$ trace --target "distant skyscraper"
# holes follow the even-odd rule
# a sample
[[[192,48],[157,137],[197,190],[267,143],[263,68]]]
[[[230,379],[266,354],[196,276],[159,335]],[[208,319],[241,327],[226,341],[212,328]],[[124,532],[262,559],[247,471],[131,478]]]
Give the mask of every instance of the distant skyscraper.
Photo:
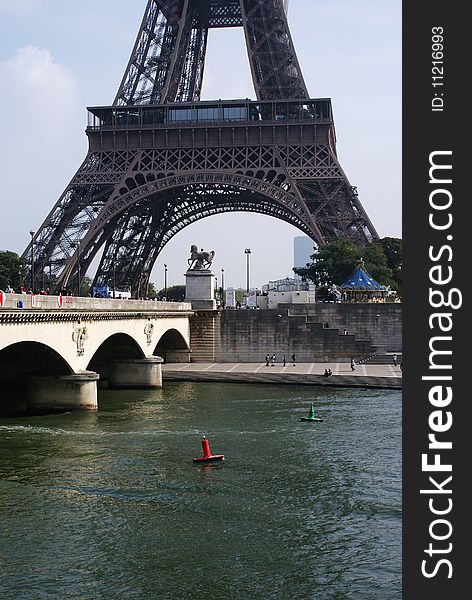
[[[294,261],[293,263],[294,267],[305,267],[307,263],[311,262],[310,256],[314,254],[314,250],[315,242],[310,238],[306,236],[294,236]],[[300,276],[296,275],[294,276],[297,278]]]

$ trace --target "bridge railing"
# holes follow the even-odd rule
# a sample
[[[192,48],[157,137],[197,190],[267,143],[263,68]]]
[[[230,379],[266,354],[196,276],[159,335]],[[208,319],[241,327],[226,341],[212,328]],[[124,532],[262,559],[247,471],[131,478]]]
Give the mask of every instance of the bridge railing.
[[[0,310],[71,310],[104,311],[155,311],[159,312],[174,311],[191,311],[191,303],[181,302],[142,300],[118,299],[104,299],[85,297],[36,295],[30,294],[7,294],[0,291]]]

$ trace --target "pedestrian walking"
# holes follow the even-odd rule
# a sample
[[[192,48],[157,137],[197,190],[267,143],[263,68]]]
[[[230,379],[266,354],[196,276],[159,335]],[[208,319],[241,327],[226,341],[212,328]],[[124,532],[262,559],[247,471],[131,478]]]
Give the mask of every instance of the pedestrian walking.
[[[265,358],[266,362],[266,366],[269,366],[269,363],[270,357],[268,353]]]
[[[285,368],[286,364],[286,355],[284,355],[283,358],[283,365]]]
[[[271,366],[274,366],[275,364],[276,357],[274,353],[271,358]]]
[[[355,371],[356,369],[356,365],[354,359],[355,358],[351,358],[351,371]]]
[[[393,360],[394,366],[397,366],[397,355],[395,354],[393,354],[393,358],[392,356]]]
[[[296,356],[294,352],[292,355],[292,360],[293,366],[296,366]]]

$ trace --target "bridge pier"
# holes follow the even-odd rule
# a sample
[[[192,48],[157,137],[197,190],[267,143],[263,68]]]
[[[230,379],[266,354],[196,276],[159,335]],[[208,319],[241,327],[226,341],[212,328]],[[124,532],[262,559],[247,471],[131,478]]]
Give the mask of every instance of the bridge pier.
[[[143,359],[118,359],[109,364],[108,388],[112,389],[119,389],[162,388],[162,368],[163,358],[156,356],[151,356]]]
[[[33,376],[28,379],[28,408],[34,410],[98,410],[97,389],[97,381],[99,378],[99,374],[92,371],[84,371],[70,375],[54,376]]]

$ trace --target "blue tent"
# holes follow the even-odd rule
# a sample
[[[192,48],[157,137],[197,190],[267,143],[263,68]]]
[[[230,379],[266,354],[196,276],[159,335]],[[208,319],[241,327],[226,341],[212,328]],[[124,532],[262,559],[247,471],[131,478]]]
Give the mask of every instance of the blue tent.
[[[376,281],[359,265],[354,272],[340,285],[338,286],[340,289],[344,289],[356,291],[372,291],[376,290],[381,291],[386,291],[386,287],[381,285]]]

